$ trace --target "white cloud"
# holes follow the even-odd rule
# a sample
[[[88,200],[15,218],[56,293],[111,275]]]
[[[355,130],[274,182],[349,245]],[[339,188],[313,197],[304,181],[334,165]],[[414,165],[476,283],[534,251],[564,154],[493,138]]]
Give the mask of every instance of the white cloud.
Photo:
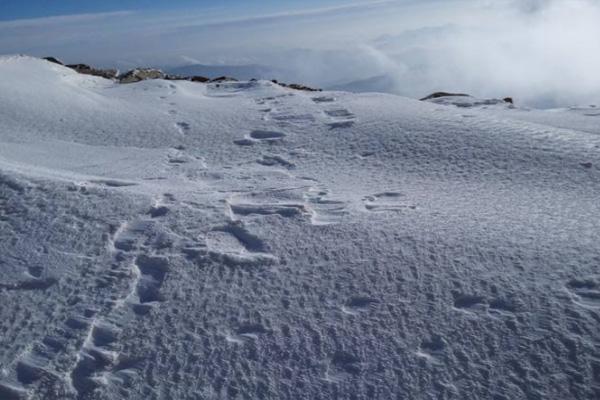
[[[431,89],[459,90],[468,91],[481,96],[512,95],[529,104],[541,106],[550,106],[599,100],[600,88],[600,23],[600,5],[597,1],[581,0],[533,2],[536,10],[509,7],[506,3],[476,10],[473,21],[467,24],[454,25],[436,33],[426,32],[410,41],[400,39],[396,50],[398,59],[416,58],[421,60],[420,68],[409,71],[420,73],[421,84],[410,85],[410,76],[405,76],[408,95],[413,88],[424,90],[426,85],[431,85]]]

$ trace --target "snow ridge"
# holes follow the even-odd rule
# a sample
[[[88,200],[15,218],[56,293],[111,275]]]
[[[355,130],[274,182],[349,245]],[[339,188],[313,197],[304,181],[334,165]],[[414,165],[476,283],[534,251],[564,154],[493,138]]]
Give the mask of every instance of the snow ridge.
[[[540,112],[467,98],[450,102],[421,102],[389,95],[294,91],[267,81],[201,83],[160,79],[122,85],[29,57],[1,57],[0,66],[0,166],[0,399],[175,399],[259,398],[270,399],[327,398],[596,399],[600,390],[598,242],[600,134],[594,106]]]

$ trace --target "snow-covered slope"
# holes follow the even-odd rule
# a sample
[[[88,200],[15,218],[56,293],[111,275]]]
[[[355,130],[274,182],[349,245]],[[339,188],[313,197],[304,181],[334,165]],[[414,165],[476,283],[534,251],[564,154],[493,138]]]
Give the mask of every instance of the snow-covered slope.
[[[312,93],[292,91],[267,82],[208,84],[160,80],[120,85],[28,57],[2,57],[0,69],[0,399],[351,399],[591,399],[600,397],[600,224],[599,137],[597,117],[571,110],[544,112],[490,108],[459,108],[378,94]]]

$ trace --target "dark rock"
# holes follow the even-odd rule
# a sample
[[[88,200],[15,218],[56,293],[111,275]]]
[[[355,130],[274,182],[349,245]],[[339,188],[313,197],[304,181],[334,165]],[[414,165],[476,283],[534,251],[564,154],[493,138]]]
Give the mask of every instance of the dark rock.
[[[193,76],[189,78],[190,80],[190,81],[194,82],[205,83],[209,81],[209,78],[208,78],[201,76]]]
[[[70,64],[65,66],[67,66],[67,67],[77,71],[89,69],[93,68],[92,67],[86,64]]]
[[[423,340],[421,343],[421,348],[427,351],[436,352],[440,352],[445,349],[447,345],[447,341],[441,336],[437,334],[431,336],[429,340]]]
[[[148,68],[142,69],[135,69],[127,72],[123,74],[118,77],[119,81],[124,84],[129,83],[133,83],[145,80],[158,79],[164,79],[166,75],[160,70],[156,69]]]
[[[43,59],[52,63],[54,63],[60,65],[64,65],[64,63],[60,60],[54,57],[50,57],[52,56],[48,57],[44,57]]]
[[[277,80],[272,80],[271,82],[280,86],[295,90],[305,91],[314,92],[319,92],[323,90],[321,89],[313,88],[303,85],[294,83],[290,84],[285,84],[287,83],[280,82]]]
[[[513,98],[511,97],[506,97],[502,100],[505,102],[510,104],[514,104]]]
[[[72,69],[81,74],[96,76],[108,79],[115,79],[118,75],[118,71],[114,69],[97,69],[85,64],[71,64],[66,66],[71,69]]]
[[[283,84],[282,86],[295,90],[305,91],[314,92],[319,92],[323,90],[321,89],[313,88],[303,85],[293,83],[295,84],[291,84],[287,85]]]
[[[237,82],[238,80],[234,78],[225,76],[220,76],[222,77],[215,78],[210,80],[210,82]]]
[[[438,92],[435,92],[419,100],[424,101],[444,97],[466,97],[470,95],[459,93]]]
[[[591,162],[586,162],[584,163],[580,163],[581,166],[587,169],[591,169],[593,165]]]

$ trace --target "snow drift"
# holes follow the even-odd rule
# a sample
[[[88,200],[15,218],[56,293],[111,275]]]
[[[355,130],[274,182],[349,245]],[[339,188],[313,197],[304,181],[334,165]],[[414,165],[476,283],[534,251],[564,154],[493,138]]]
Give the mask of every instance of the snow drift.
[[[600,112],[594,107],[539,111],[480,101],[435,104],[382,94],[312,93],[293,91],[265,81],[208,83],[155,80],[123,85],[29,57],[1,57],[0,66],[0,399],[165,399],[262,398],[267,399],[388,398],[532,399],[597,398],[600,394],[600,274],[599,180]]]

